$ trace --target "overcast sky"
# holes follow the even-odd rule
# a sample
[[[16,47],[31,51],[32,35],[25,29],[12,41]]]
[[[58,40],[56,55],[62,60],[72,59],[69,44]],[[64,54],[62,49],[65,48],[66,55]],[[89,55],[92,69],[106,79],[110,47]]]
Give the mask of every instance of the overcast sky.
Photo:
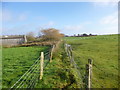
[[[109,2],[2,2],[0,5],[2,5],[2,34],[5,35],[24,34],[25,34],[28,32],[34,32],[37,34],[40,29],[41,31],[41,28],[54,28],[59,29],[61,33],[63,33],[67,35],[80,34],[84,33],[103,34],[114,34],[118,33],[118,3],[107,1]]]

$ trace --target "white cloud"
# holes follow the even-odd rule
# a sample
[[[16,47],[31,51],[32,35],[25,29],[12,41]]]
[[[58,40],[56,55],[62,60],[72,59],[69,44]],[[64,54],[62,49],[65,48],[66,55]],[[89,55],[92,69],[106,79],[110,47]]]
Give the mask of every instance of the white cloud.
[[[55,26],[55,22],[51,21],[49,21],[49,22],[41,26],[42,30],[44,28],[49,28],[53,26],[54,24]]]
[[[98,22],[97,24],[99,28],[97,29],[99,34],[117,34],[118,32],[118,12],[117,11],[111,14],[101,18]]]
[[[63,28],[66,30],[73,30],[78,31],[82,29],[84,27],[81,25],[67,25]]]
[[[53,26],[55,23],[52,21],[50,21],[50,23],[49,21],[47,25],[49,26]]]
[[[118,24],[118,13],[116,12],[112,14],[104,17],[100,20],[100,24],[108,25],[106,24],[110,25],[113,24],[111,25],[115,24],[113,25]]]
[[[7,27],[3,26],[5,27],[2,27],[2,34],[14,35],[15,34],[24,34],[33,30],[32,28],[28,28],[32,25],[33,27],[33,23],[28,23],[30,24],[25,24],[17,26]],[[23,29],[23,27],[24,27],[24,28]]]
[[[88,32],[87,27],[91,25],[92,24],[94,23],[90,21],[86,21],[79,24],[73,25],[66,25],[61,29],[62,33],[71,34],[69,35],[77,34],[84,33]]]
[[[55,26],[55,22],[54,21],[50,21],[45,24],[41,25],[40,25],[35,29],[37,30],[41,29],[40,30],[48,28],[51,28],[54,24]]]
[[[94,2],[93,1],[93,5],[96,7],[104,7],[108,6],[113,7],[117,7],[118,5],[118,0],[106,0],[104,1],[98,0]]]
[[[16,13],[9,11],[11,10],[3,10],[2,13],[2,21],[5,22],[12,22],[16,23],[18,21],[22,21],[26,20],[28,16],[27,13],[23,13],[15,14]]]
[[[112,26],[110,27],[104,27],[100,30],[99,28],[98,31],[97,33],[100,34],[118,34],[118,27],[116,26]]]

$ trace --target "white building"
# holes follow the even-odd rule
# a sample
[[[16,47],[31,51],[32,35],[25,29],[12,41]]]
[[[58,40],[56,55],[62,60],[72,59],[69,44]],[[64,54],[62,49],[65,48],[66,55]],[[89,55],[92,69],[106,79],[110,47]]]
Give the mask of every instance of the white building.
[[[26,35],[9,35],[11,36],[7,35],[5,36],[0,37],[0,44],[7,46],[13,46],[22,44],[26,42],[27,42]]]

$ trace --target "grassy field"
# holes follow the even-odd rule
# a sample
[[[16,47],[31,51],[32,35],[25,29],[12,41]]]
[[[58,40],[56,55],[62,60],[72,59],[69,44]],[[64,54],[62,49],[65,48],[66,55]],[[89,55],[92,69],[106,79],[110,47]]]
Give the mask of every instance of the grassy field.
[[[73,50],[74,59],[78,66],[80,67],[79,70],[83,77],[85,74],[85,66],[88,62],[89,58],[93,60],[92,79],[92,88],[117,88],[118,86],[118,36],[116,35],[100,35],[102,36],[84,37],[65,37],[64,39],[67,43],[71,45]],[[44,71],[43,75],[43,79],[38,82],[36,87],[34,88],[62,88],[66,89],[71,88],[81,88],[80,84],[79,83],[79,78],[76,73],[76,69],[71,66],[69,58],[68,58],[64,49],[64,45],[62,41],[58,48],[56,48],[53,54],[53,61],[47,65]],[[3,79],[3,88],[7,88],[14,84],[28,69],[40,55],[40,51],[45,51],[49,49],[49,47],[41,46],[37,47],[25,47],[3,48],[2,63],[3,69],[2,67]]]
[[[42,51],[45,51],[49,49],[49,47],[43,46],[36,47],[38,46],[34,47],[20,47],[6,48],[2,48],[2,84],[3,86],[1,87],[6,88],[8,88],[12,86],[28,69],[35,61],[40,55],[41,50]]]
[[[117,88],[118,86],[118,35],[99,35],[101,36],[87,37],[67,37],[63,40],[67,41],[65,42],[71,45],[73,50],[74,56],[76,62],[80,68],[79,70],[82,74],[84,77],[85,70],[85,66],[88,62],[88,60],[89,58],[93,60],[92,84],[92,88]]]
[[[64,46],[62,42],[59,46],[60,47],[55,49],[53,54],[53,58],[52,62],[50,62],[44,70],[44,75],[42,80],[39,80],[38,84],[37,84],[36,88],[59,88],[57,89],[62,88],[66,89],[71,88],[79,88],[79,85],[77,83],[77,79],[79,79],[75,76],[74,69],[72,69],[71,65],[70,67],[70,62],[68,58],[64,49]]]
[[[40,55],[40,51],[46,51],[47,47],[18,47],[16,48],[3,48],[3,73],[3,88],[8,88],[12,86],[28,69],[34,62],[39,56]],[[70,63],[64,50],[63,43],[62,44],[59,48],[55,49],[55,51],[53,55],[53,60],[50,64],[49,62],[48,64],[44,70],[43,79],[39,81],[35,87],[36,88],[69,88],[71,87],[78,88],[76,80],[72,71],[75,71],[73,70],[68,70],[72,67],[70,67]],[[44,64],[46,64],[45,61]]]

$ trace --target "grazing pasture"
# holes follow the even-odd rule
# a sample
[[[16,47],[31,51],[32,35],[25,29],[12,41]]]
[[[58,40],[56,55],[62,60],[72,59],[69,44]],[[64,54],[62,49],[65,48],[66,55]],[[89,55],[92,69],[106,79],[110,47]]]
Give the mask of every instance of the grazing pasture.
[[[83,77],[85,73],[85,66],[88,62],[88,60],[89,58],[93,60],[92,80],[92,88],[117,88],[118,86],[118,35],[98,35],[100,36],[86,37],[65,37],[64,39],[66,42],[67,43],[71,45],[73,50],[74,58],[74,59],[79,67],[80,67],[79,70],[82,74]]]
[[[50,48],[46,46],[35,46],[33,47],[20,47],[6,48],[2,48],[2,88],[9,88],[24,74],[35,61],[40,56],[40,52],[43,51],[45,52]]]
[[[78,84],[77,83],[77,79],[79,80],[76,76],[74,72],[74,68],[73,70],[70,64],[70,62],[64,49],[64,45],[62,41],[58,46],[59,47],[55,47],[53,54],[53,57],[52,62],[50,62],[44,70],[43,79],[41,80],[39,80],[38,85],[37,83],[36,88],[59,88],[57,89],[62,88],[66,89],[73,88],[79,88]]]
[[[52,62],[48,63],[48,65],[44,64],[46,68],[44,68],[43,79],[38,81],[36,84],[35,88],[66,88],[64,89],[71,88],[81,88],[81,86],[79,86],[81,81],[79,80],[83,80],[83,84],[84,83],[86,82],[84,78],[85,78],[86,67],[85,67],[88,62],[88,58],[93,60],[92,71],[92,88],[118,88],[118,36],[116,35],[99,35],[101,36],[83,37],[65,37],[64,40],[66,43],[71,45],[73,54],[74,60],[78,67],[74,68],[71,64],[70,60],[67,55],[65,51],[64,43],[63,42],[54,50],[53,55]],[[12,86],[29,68],[37,59],[42,51],[46,53],[51,48],[47,46],[34,46],[32,47],[23,47],[3,48],[2,51],[2,74],[3,72],[2,78],[2,82],[3,88],[8,88]],[[80,72],[82,79],[80,79],[76,72]],[[47,62],[46,59],[45,62]]]

